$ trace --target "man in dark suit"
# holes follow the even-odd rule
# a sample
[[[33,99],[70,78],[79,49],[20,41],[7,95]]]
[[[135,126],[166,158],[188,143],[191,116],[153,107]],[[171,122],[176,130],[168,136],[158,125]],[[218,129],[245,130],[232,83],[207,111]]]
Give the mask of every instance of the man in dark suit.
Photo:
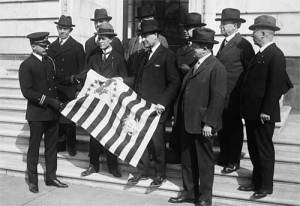
[[[201,14],[194,12],[192,13],[188,13],[185,17],[185,19],[183,25],[183,33],[185,41],[185,45],[184,45],[178,49],[176,53],[178,66],[183,75],[187,73],[188,71],[193,65],[197,60],[197,58],[194,58],[194,49],[191,47],[192,43],[190,40],[191,36],[192,38],[192,33],[195,28],[199,28],[205,26],[206,24],[202,22],[202,18]]]
[[[98,38],[97,34],[97,30],[98,30],[100,25],[105,22],[108,23],[113,18],[110,16],[108,16],[106,9],[102,8],[103,9],[96,9],[94,12],[94,18],[91,19],[91,21],[94,21],[94,25],[95,27],[96,33],[85,42],[86,63],[88,63],[89,59],[93,54],[101,52],[97,44]],[[122,56],[124,56],[124,52],[122,44],[119,38],[115,36],[116,37],[113,37],[111,44],[112,48]]]
[[[221,173],[230,173],[236,171],[239,167],[243,141],[243,125],[239,110],[239,89],[237,83],[241,73],[248,67],[249,63],[255,54],[251,44],[246,39],[242,37],[238,31],[241,25],[245,20],[240,17],[240,13],[239,9],[227,8],[222,11],[221,18],[217,18],[216,21],[220,21],[220,28],[221,32],[225,37],[216,56],[225,67],[227,72],[227,92],[225,100],[225,107],[222,116],[223,126],[218,135],[220,143],[220,151],[218,163],[224,167]]]
[[[191,42],[198,60],[194,66],[185,76],[175,106],[175,129],[178,131],[181,138],[181,157],[183,186],[184,190],[180,196],[168,199],[170,203],[193,202],[198,206],[208,206],[212,204],[212,196],[214,173],[213,135],[221,129],[222,125],[221,117],[223,109],[226,92],[226,71],[224,66],[212,54],[213,44],[219,43],[214,39],[214,31],[207,28],[196,28],[193,32]]]
[[[65,79],[69,78],[70,76],[78,74],[82,70],[83,70],[85,58],[84,50],[82,45],[71,37],[70,35],[75,25],[72,24],[72,19],[70,16],[66,16],[62,15],[59,19],[59,21],[54,23],[57,24],[58,37],[49,47],[48,51],[48,55],[52,57],[54,61],[56,68],[56,75],[58,79],[63,80],[58,86],[58,94],[61,101],[65,103],[75,99],[76,95],[76,86],[72,85],[67,85],[63,84]],[[68,153],[72,156],[76,155],[76,124],[62,116],[60,116],[59,135],[61,140],[58,145],[58,151],[61,151],[67,149]]]
[[[140,51],[146,50],[142,41],[141,30],[141,23],[144,19],[145,20],[155,19],[155,9],[152,5],[148,4],[145,5],[137,8],[137,14],[136,19],[138,20],[137,25],[137,34],[129,40],[128,44],[125,48],[125,58],[127,61],[130,57],[132,55],[137,52],[142,52]],[[168,48],[168,43],[166,39],[162,34],[158,34],[158,37],[160,42],[164,47]]]
[[[154,179],[151,184],[151,186],[160,186],[166,178],[165,163],[165,142],[164,138],[165,122],[170,111],[170,107],[173,101],[177,97],[177,92],[180,86],[180,78],[179,73],[176,67],[175,56],[172,51],[162,46],[158,38],[158,34],[160,31],[157,21],[153,19],[142,21],[141,29],[144,45],[147,49],[147,52],[136,53],[137,56],[130,66],[134,69],[135,73],[133,88],[142,98],[156,104],[156,110],[161,116],[159,123],[143,155],[142,156],[138,166],[138,173],[128,180],[129,183],[134,184],[138,183],[139,180],[149,178],[150,174],[150,158],[154,161],[155,169]]]
[[[56,176],[57,164],[57,153],[56,146],[58,139],[58,119],[59,115],[58,111],[61,107],[61,103],[58,99],[57,92],[57,88],[55,74],[56,72],[55,67],[51,58],[47,56],[46,48],[49,44],[48,38],[49,32],[38,32],[27,35],[30,41],[33,52],[28,58],[21,63],[19,71],[19,80],[22,94],[27,100],[26,118],[30,128],[30,134],[29,145],[27,155],[27,169],[29,186],[29,190],[34,193],[38,193],[38,177],[37,166],[39,158],[39,148],[42,137],[44,134],[45,149],[46,179],[45,181],[47,186],[65,187],[69,186],[59,181]]]
[[[108,23],[102,23],[98,29],[98,44],[100,49],[101,49],[99,53],[97,53],[90,57],[86,70],[77,76],[80,81],[84,81],[86,77],[86,73],[89,69],[93,69],[95,71],[99,74],[107,78],[120,77],[127,77],[127,70],[125,61],[123,56],[120,55],[111,45],[113,40],[116,35],[114,32],[113,27]],[[118,160],[116,156],[104,148],[94,137],[90,137],[90,149],[89,153],[90,159],[90,164],[88,168],[80,174],[83,176],[86,176],[99,171],[99,158],[101,150],[105,149],[107,159],[107,163],[108,169],[111,174],[116,177],[122,177],[118,167]]]
[[[245,120],[248,148],[251,161],[253,165],[252,180],[252,184],[239,186],[239,190],[246,191],[254,191],[253,198],[262,198],[273,192],[273,182],[275,155],[274,146],[272,140],[275,126],[275,122],[280,122],[280,113],[279,98],[293,86],[286,72],[286,64],[284,55],[273,41],[274,33],[280,29],[276,24],[276,20],[273,16],[263,15],[254,19],[254,24],[248,28],[253,31],[253,41],[260,48],[258,52],[248,68],[242,75],[241,88],[241,111],[242,115]]]

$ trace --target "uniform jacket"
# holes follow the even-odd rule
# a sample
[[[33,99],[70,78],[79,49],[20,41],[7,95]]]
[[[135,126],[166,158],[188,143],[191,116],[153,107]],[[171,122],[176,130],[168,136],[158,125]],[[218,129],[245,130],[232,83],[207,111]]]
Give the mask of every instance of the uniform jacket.
[[[48,51],[48,55],[52,57],[54,60],[56,68],[56,74],[58,79],[63,80],[72,75],[75,75],[81,72],[84,68],[85,55],[83,47],[80,43],[75,40],[70,36],[64,44],[61,47],[57,38],[49,47]],[[62,102],[67,102],[75,98],[76,91],[76,87],[72,85],[66,85],[60,84],[58,86],[59,96]]]
[[[215,132],[221,129],[222,125],[221,117],[224,105],[224,101],[226,93],[227,77],[226,71],[224,67],[217,58],[211,55],[201,64],[194,73],[192,68],[185,76],[176,102],[174,107],[175,111],[175,132],[178,125],[184,123],[185,130],[189,133],[194,134],[201,134],[204,124],[211,126]]]
[[[51,108],[43,103],[40,103],[43,95],[46,95],[46,97],[58,98],[54,66],[52,62],[49,58],[42,62],[36,57],[34,55],[30,55],[27,59],[22,62],[19,69],[19,79],[21,91],[23,95],[27,100],[26,120],[31,121],[46,121],[57,120],[59,116],[58,113]]]
[[[237,102],[239,101],[238,93],[237,82],[241,74],[248,66],[251,60],[255,54],[251,44],[238,33],[223,47],[223,42],[216,56],[223,65],[224,65],[227,72],[227,93],[225,101],[225,106],[229,105],[229,100]]]
[[[96,35],[95,35],[91,37],[85,42],[85,50],[86,56],[85,60],[87,64],[89,60],[89,59],[93,54],[101,52],[100,51],[100,49],[98,45],[96,44],[95,39]],[[122,56],[124,56],[124,52],[122,44],[119,38],[115,37],[112,40],[111,44],[112,48]]]
[[[163,122],[168,115],[168,110],[171,105],[174,101],[177,96],[178,91],[181,82],[180,77],[178,70],[176,66],[175,57],[174,53],[170,50],[161,45],[160,45],[147,62],[147,53],[144,51],[140,53],[136,53],[137,57],[135,60],[130,66],[134,71],[134,83],[133,87],[136,92],[141,95],[141,97],[153,103],[158,104],[165,106],[166,110],[165,114],[160,118]]]
[[[144,44],[139,40],[139,36],[137,35],[130,39],[126,48],[125,55],[125,59],[128,60],[131,55],[135,53],[145,49]],[[168,48],[168,43],[166,39],[163,35],[159,34],[158,37],[159,40],[162,45],[166,48]]]
[[[259,52],[252,60],[249,66],[242,76],[241,87],[241,109],[242,115],[245,119],[250,120],[258,120],[261,113],[270,115],[271,122],[280,122],[280,111],[279,100],[282,94],[286,93],[293,86],[287,74],[286,69],[286,64],[284,55],[280,49],[274,43],[269,46],[261,53]]]

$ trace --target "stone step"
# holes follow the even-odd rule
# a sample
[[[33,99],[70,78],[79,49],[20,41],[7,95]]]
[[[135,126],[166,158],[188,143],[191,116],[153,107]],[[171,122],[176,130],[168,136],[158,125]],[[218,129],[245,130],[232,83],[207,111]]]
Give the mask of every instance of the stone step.
[[[23,96],[15,94],[0,94],[0,105],[14,105],[19,106],[28,104],[27,103],[27,101]]]
[[[300,167],[300,146],[275,144],[274,146],[275,148],[275,159],[277,162],[298,164]],[[7,142],[1,142],[0,145],[4,146],[2,148],[8,147],[12,147],[15,151],[22,152],[18,150],[18,146],[23,146],[27,147],[28,143],[29,136],[29,132],[23,132],[16,135],[11,132],[7,132],[7,130],[0,130],[0,135],[1,139],[6,139]],[[88,149],[89,136],[87,135],[77,135],[77,144],[78,148],[84,150],[82,151],[87,151]],[[246,159],[250,159],[249,153],[248,150],[247,145],[248,144],[244,143],[242,151],[243,153],[243,158]],[[15,145],[16,141],[19,144]]]
[[[278,144],[295,145],[300,146],[300,140],[297,129],[297,126],[300,122],[297,122],[296,118],[293,116],[298,116],[295,114],[289,116],[290,121],[287,121],[287,125],[281,129],[283,130],[278,134],[274,135],[273,139],[273,143]],[[28,125],[26,120],[25,119],[25,113],[26,112],[22,113],[19,112],[19,116],[3,115],[0,115],[0,124],[0,128],[15,131],[22,131],[27,129],[28,131]],[[83,131],[83,129],[79,128],[78,131]],[[0,114],[1,114],[1,105],[0,107]],[[168,128],[168,131],[172,129]],[[246,136],[245,139],[246,141]]]
[[[274,176],[275,181],[285,182],[296,183],[300,184],[300,180],[299,175],[300,165],[292,162],[276,162],[275,165],[275,178]],[[20,135],[16,140],[12,138],[3,136],[0,134],[1,143],[0,144],[0,151],[4,152],[13,153],[20,153],[26,154],[28,146],[28,138],[24,138]],[[238,176],[249,177],[251,176],[252,166],[250,159],[241,159],[241,167],[238,171],[231,174],[221,174],[222,167],[216,165],[215,169],[216,169],[215,173],[218,175],[237,177]],[[77,145],[78,153],[75,157],[71,157],[65,152],[59,152],[59,158],[67,158],[73,161],[79,161],[79,162],[83,161],[87,162],[89,161],[88,154],[88,144],[84,144],[80,141]],[[180,172],[181,169],[179,164],[168,164],[169,173],[171,172],[170,176],[175,176],[180,177],[181,173]],[[40,150],[40,154],[43,155],[44,153],[44,143],[42,140]],[[128,170],[127,165],[120,160],[120,164],[123,165],[122,170]],[[100,157],[101,162],[105,162],[105,159],[102,157]],[[85,150],[80,149],[85,146]],[[289,174],[288,176],[286,175],[287,171]],[[176,175],[175,171],[178,171]],[[81,139],[85,137],[83,136]]]
[[[58,177],[69,183],[74,183],[119,190],[125,190],[135,192],[145,193],[146,194],[151,193],[160,195],[175,196],[182,190],[182,183],[180,179],[176,178],[168,178],[160,188],[150,188],[149,185],[151,180],[140,181],[136,186],[128,185],[127,180],[132,174],[122,171],[123,177],[121,178],[115,178],[103,171],[83,178],[79,175],[84,169],[81,164],[78,166],[68,159],[64,159],[58,158],[58,169],[57,173]],[[260,203],[263,205],[269,204],[290,205],[297,205],[300,201],[300,197],[298,194],[300,191],[300,184],[290,184],[278,182],[274,182],[274,190],[273,195],[271,195],[259,200],[252,200],[251,198],[252,192],[242,192],[237,190],[238,186],[242,184],[249,184],[249,178],[237,177],[235,178],[215,175],[213,195],[217,198],[223,198],[240,201],[251,204],[250,200],[256,203]],[[12,174],[17,173],[22,174],[26,168],[26,157],[24,154],[8,153],[1,153],[0,166],[1,170],[8,174]],[[41,157],[38,171],[41,176],[44,172],[44,161]],[[242,203],[239,205],[246,205]]]

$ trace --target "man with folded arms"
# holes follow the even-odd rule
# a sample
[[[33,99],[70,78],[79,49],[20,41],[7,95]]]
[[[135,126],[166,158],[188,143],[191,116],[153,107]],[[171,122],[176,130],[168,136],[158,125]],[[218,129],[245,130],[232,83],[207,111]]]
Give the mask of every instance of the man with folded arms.
[[[53,60],[47,56],[47,52],[46,49],[50,43],[48,39],[49,32],[36,32],[26,36],[29,38],[33,53],[25,60],[21,63],[19,71],[19,78],[21,91],[23,95],[27,100],[26,118],[28,122],[30,130],[30,134],[29,145],[27,155],[27,169],[29,190],[34,193],[38,193],[38,175],[37,166],[39,158],[39,149],[42,136],[44,136],[45,148],[45,161],[46,167],[45,182],[47,186],[68,187],[68,185],[61,182],[56,178],[57,162],[58,123],[59,114],[58,110],[62,107],[62,103],[58,100],[57,91],[56,78],[55,76],[56,72]]]
[[[273,41],[275,31],[281,30],[276,25],[276,20],[273,16],[263,15],[254,19],[254,24],[248,28],[253,31],[253,42],[259,47],[259,51],[250,63],[250,65],[242,75],[241,88],[241,112],[242,116],[245,120],[248,148],[253,168],[251,183],[250,185],[243,185],[238,188],[242,191],[254,191],[253,198],[259,199],[273,193],[273,183],[275,156],[274,145],[272,139],[276,122],[280,122],[280,108],[279,101],[282,95],[286,93],[293,86],[287,74],[285,58],[283,53]]]

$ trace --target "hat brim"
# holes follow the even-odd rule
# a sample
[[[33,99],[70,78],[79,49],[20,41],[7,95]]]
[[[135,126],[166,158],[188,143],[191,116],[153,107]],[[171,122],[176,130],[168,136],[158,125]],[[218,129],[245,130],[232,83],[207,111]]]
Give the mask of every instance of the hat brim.
[[[61,24],[58,22],[53,22],[59,26],[71,28],[71,27],[75,27],[76,26],[72,24],[70,25]]]
[[[106,17],[98,18],[92,18],[89,20],[93,21],[104,20],[108,20],[109,21],[113,18],[109,16]]]
[[[214,44],[218,44],[219,42],[215,40],[211,41],[205,40],[190,40],[194,43],[207,43]]]
[[[265,29],[269,29],[273,31],[279,31],[280,29],[279,27],[265,24],[254,24],[250,26],[249,25],[249,30],[254,30],[258,28]]]
[[[143,32],[141,30],[141,35],[152,34],[156,33],[160,33],[162,31],[158,29],[156,30],[149,31]]]
[[[247,21],[245,19],[241,18],[216,18],[215,21],[232,21],[241,23],[245,23]]]
[[[194,24],[188,24],[183,23],[179,24],[180,26],[187,27],[200,27],[208,25],[206,23]]]

